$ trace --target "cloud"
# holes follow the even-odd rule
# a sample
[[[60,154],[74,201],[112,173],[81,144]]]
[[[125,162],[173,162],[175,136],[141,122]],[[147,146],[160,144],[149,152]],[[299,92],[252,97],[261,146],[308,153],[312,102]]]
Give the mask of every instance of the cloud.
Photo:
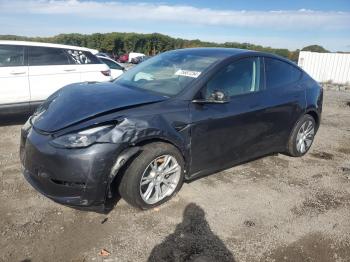
[[[322,11],[317,11],[302,9],[298,10],[270,11],[219,10],[207,8],[199,8],[188,5],[177,5],[142,3],[131,3],[108,1],[103,2],[99,1],[59,0],[14,0],[10,1],[6,0],[0,0],[0,14],[37,14],[60,15],[71,15],[88,18],[118,20],[128,21],[129,20],[191,24],[223,26],[229,26],[241,28],[268,28],[280,30],[316,29],[333,30],[350,29],[350,12]]]

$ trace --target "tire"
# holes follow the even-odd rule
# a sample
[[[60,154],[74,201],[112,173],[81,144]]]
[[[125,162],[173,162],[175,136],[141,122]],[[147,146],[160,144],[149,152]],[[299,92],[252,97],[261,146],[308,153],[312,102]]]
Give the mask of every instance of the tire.
[[[300,157],[306,154],[311,147],[311,146],[313,142],[316,131],[316,126],[314,118],[310,115],[309,114],[305,114],[305,115],[301,117],[295,125],[292,132],[291,133],[288,141],[287,150],[287,154],[294,157]],[[310,132],[306,132],[310,128],[311,128]],[[310,127],[310,123],[312,126]],[[304,135],[307,134],[309,135]]]
[[[149,209],[162,204],[170,199],[179,191],[182,186],[184,178],[184,160],[179,150],[172,145],[167,143],[157,142],[153,142],[143,146],[141,153],[127,166],[119,184],[119,193],[122,198],[131,205],[144,210]],[[170,159],[168,170],[172,168],[171,165],[175,167],[177,162],[176,173],[172,173],[176,182],[169,182],[166,180],[158,181],[158,178],[163,179],[165,172],[157,174],[158,170],[154,165],[159,165],[158,168],[169,159]],[[163,198],[158,201],[152,200],[151,195],[155,199],[159,196],[156,192],[161,192],[165,193],[168,192]],[[146,193],[148,189],[153,185],[153,189],[150,190],[151,194],[149,197]],[[151,180],[150,184],[141,185],[141,182],[146,183]],[[165,182],[171,184],[166,186]],[[150,198],[146,200],[147,196]]]

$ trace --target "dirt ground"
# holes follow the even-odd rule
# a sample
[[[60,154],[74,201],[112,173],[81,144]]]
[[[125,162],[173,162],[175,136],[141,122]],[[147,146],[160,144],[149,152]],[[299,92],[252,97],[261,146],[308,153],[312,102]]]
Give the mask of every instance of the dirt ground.
[[[175,198],[160,208],[144,212],[136,210],[121,200],[109,214],[80,211],[57,204],[37,193],[22,177],[18,157],[20,125],[0,127],[0,261],[181,261],[350,261],[350,92],[326,91],[323,120],[312,149],[307,155],[301,158],[291,158],[280,154],[263,158],[210,176],[185,185]],[[98,255],[101,249],[105,249],[111,254],[105,258]]]

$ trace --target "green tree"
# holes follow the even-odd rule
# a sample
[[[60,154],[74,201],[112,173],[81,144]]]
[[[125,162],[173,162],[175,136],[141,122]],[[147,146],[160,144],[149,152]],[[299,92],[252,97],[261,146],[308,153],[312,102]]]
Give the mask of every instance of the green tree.
[[[151,56],[168,50],[193,47],[216,47],[235,48],[248,49],[273,53],[290,59],[294,61],[298,61],[299,50],[291,51],[287,49],[266,47],[249,43],[228,42],[224,43],[220,43],[200,41],[199,39],[191,40],[187,40],[179,38],[173,38],[169,36],[157,33],[147,34],[129,33],[114,32],[110,33],[96,33],[88,35],[75,33],[69,34],[61,34],[51,37],[30,37],[11,35],[0,35],[0,39],[5,40],[15,40],[34,41],[55,43],[72,45],[77,46],[82,46],[95,49],[112,54],[120,55],[124,53],[135,52],[141,52]],[[302,50],[305,50],[317,52],[329,52],[321,46],[316,45],[312,45],[303,48]]]
[[[308,46],[307,46],[301,49],[301,51],[308,51],[315,52],[324,53],[328,53],[330,52],[323,47],[319,45],[310,45]]]

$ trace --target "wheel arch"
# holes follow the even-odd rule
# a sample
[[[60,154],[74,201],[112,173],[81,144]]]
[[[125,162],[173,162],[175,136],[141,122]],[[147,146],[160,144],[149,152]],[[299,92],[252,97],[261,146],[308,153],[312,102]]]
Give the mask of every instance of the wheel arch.
[[[171,145],[173,146],[179,151],[183,158],[185,162],[186,165],[187,161],[187,154],[184,149],[181,146],[174,142],[169,139],[161,137],[149,137],[151,138],[146,138],[141,140],[134,144],[136,145],[134,146],[141,147],[148,144],[156,142],[166,143]]]
[[[320,117],[316,110],[314,109],[310,109],[306,111],[305,114],[307,114],[311,116],[312,116],[315,121],[316,125],[317,130],[318,129],[320,124]]]
[[[188,167],[188,163],[186,153],[181,149],[179,145],[170,140],[165,138],[155,137],[148,137],[150,138],[145,138],[141,140],[136,143],[125,148],[117,159],[111,170],[110,179],[108,183],[108,195],[111,196],[112,192],[111,186],[119,180],[120,180],[126,167],[131,164],[134,159],[139,153],[142,149],[142,147],[148,144],[156,142],[166,143],[171,145],[175,147],[179,151],[182,156],[184,160],[185,166],[185,174]]]
[[[290,130],[287,141],[286,140],[285,148],[288,149],[289,145],[289,139],[292,134],[295,127],[302,118],[306,115],[310,115],[315,121],[316,126],[316,130],[317,132],[320,122],[320,118],[319,114],[318,114],[316,109],[311,108],[307,110],[302,114],[301,114],[295,122],[292,129]]]

